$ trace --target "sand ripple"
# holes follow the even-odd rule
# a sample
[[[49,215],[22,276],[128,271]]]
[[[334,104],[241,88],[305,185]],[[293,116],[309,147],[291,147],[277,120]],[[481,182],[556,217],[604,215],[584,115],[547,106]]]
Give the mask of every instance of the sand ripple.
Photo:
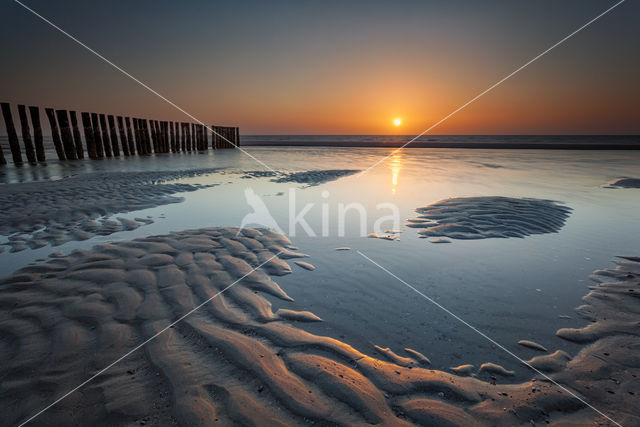
[[[419,234],[424,237],[446,237],[458,239],[470,239],[523,237],[535,234],[554,233],[560,230],[571,212],[570,208],[558,204],[553,201],[525,198],[494,197],[464,197],[447,199],[425,207],[417,208],[418,218],[410,219],[406,225],[413,228],[420,228]],[[439,243],[444,241],[433,241],[433,243]]]
[[[308,171],[300,171],[296,172],[282,171],[243,171],[243,178],[257,178],[268,177],[272,178],[271,181],[281,183],[294,183],[307,184],[310,186],[314,186],[339,179],[359,172],[359,170],[312,170]]]
[[[124,218],[113,218],[112,214],[130,212],[172,203],[180,203],[183,199],[173,194],[193,191],[210,186],[174,183],[166,183],[166,181],[214,172],[217,169],[195,169],[197,170],[180,171],[99,173],[89,173],[54,181],[23,183],[0,186],[0,234],[11,235],[6,245],[11,247],[12,252],[39,248],[49,244],[57,246],[70,241],[86,240],[97,235],[109,235],[116,232],[130,230],[154,221],[149,218],[136,218],[132,220]]]
[[[285,261],[280,259],[254,272],[145,346],[45,413],[38,423],[56,425],[130,424],[231,425],[298,425],[311,422],[323,425],[515,425],[550,422],[581,424],[604,420],[549,382],[534,379],[519,385],[483,381],[458,368],[459,374],[422,368],[429,360],[415,351],[405,350],[411,358],[395,353],[401,349],[376,348],[387,361],[365,355],[345,342],[305,332],[300,322],[323,321],[312,313],[285,308],[293,300],[269,277],[291,273]],[[213,296],[290,243],[284,236],[265,230],[221,228],[206,228],[77,250],[66,256],[54,256],[47,263],[28,266],[0,282],[0,405],[5,408],[0,424],[15,425],[74,387],[205,300]],[[572,331],[570,335],[587,334],[596,347],[588,347],[571,361],[566,354],[544,356],[535,363],[542,367],[549,364],[558,380],[626,424],[638,424],[640,412],[629,400],[637,387],[637,349],[638,299],[630,295],[638,289],[638,263],[629,260],[619,265],[633,277],[624,282],[598,285],[598,292],[613,296],[628,315],[619,322],[636,325],[635,335],[599,319],[606,327],[586,332]],[[282,307],[274,314],[265,293],[280,299]],[[496,365],[486,364],[484,370],[496,373]],[[295,274],[314,274],[299,269]],[[595,381],[599,387],[588,388]]]

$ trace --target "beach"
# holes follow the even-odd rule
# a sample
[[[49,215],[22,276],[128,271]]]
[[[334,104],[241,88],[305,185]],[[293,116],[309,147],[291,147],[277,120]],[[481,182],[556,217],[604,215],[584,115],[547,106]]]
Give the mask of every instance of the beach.
[[[3,387],[0,400],[11,412],[2,425],[19,424],[55,402],[35,424],[107,423],[118,425],[304,424],[449,425],[614,424],[584,402],[624,425],[636,424],[640,417],[632,403],[637,392],[638,281],[637,236],[639,201],[633,178],[640,176],[635,152],[508,150],[415,149],[394,154],[377,168],[362,175],[372,161],[391,152],[386,148],[252,147],[250,152],[268,163],[286,154],[286,162],[274,171],[260,171],[240,152],[151,157],[133,161],[105,160],[95,166],[55,164],[6,173],[0,193],[6,219],[2,221],[1,347]],[[246,216],[265,208],[275,222],[269,230],[257,224],[240,225]],[[290,229],[291,202],[299,210],[310,204],[304,219]],[[397,205],[401,222],[377,221],[394,210],[384,203]],[[361,210],[344,208],[357,201],[367,212],[363,228]],[[379,268],[383,267],[420,292],[424,298]],[[88,383],[56,403],[57,399],[89,379]]]

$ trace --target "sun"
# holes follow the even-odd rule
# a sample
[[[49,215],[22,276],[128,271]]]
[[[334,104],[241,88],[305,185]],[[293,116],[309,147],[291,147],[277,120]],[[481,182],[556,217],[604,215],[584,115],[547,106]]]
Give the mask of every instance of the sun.
[[[400,118],[395,118],[393,121],[394,126],[398,127],[399,126],[402,124],[402,119]]]

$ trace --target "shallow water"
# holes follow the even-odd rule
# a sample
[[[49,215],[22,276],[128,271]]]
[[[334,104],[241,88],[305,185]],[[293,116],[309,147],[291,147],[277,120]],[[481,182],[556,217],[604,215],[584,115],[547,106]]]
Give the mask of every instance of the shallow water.
[[[129,218],[151,215],[157,222],[137,229],[59,246],[0,255],[2,276],[53,251],[66,251],[103,242],[209,226],[237,226],[251,210],[244,197],[246,187],[261,197],[278,224],[317,269],[311,272],[292,264],[294,273],[276,280],[295,301],[286,308],[311,311],[325,321],[301,326],[306,330],[342,339],[365,353],[374,354],[373,344],[401,353],[408,346],[430,357],[434,368],[442,369],[466,363],[494,362],[516,371],[516,380],[530,375],[515,359],[496,349],[482,337],[357,254],[357,249],[526,360],[539,353],[516,344],[519,339],[534,340],[551,350],[564,349],[573,355],[580,347],[554,336],[557,328],[584,325],[573,312],[587,290],[590,272],[608,266],[615,255],[639,255],[640,190],[603,188],[617,177],[640,177],[640,153],[627,151],[580,151],[428,149],[414,148],[395,154],[364,175],[354,175],[316,186],[271,182],[269,178],[243,178],[241,171],[262,170],[261,166],[240,151],[220,151],[203,154],[180,154],[62,163],[51,160],[47,166],[4,167],[2,182],[54,179],[95,171],[178,170],[192,168],[220,167],[231,168],[221,173],[183,179],[178,182],[224,185],[181,194],[185,202],[119,215]],[[448,197],[489,196],[526,197],[556,200],[573,209],[563,228],[558,233],[534,235],[521,239],[454,240],[449,244],[434,244],[419,238],[415,229],[404,227],[404,220],[415,216],[414,209]],[[276,170],[364,169],[392,151],[388,148],[292,147],[246,147],[251,154]],[[379,203],[391,203],[400,209],[399,242],[361,237],[357,211],[347,213],[344,237],[338,236],[338,204],[360,203],[366,209],[367,221],[364,234],[372,232],[375,220],[390,213],[389,209],[375,209]],[[290,191],[294,194],[298,212],[308,203],[313,204],[305,218],[318,236],[310,236],[300,227],[288,231]],[[334,251],[339,246],[350,246],[352,251]],[[327,237],[321,234],[328,217]],[[382,228],[397,228],[390,221]],[[572,319],[559,319],[558,315],[570,315]],[[281,302],[273,299],[274,310]]]

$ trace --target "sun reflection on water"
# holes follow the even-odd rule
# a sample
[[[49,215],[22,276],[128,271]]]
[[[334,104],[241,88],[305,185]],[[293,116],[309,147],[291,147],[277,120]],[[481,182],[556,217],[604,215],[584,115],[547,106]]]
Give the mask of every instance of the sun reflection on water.
[[[396,153],[391,156],[390,161],[391,170],[392,174],[392,180],[391,193],[395,195],[396,194],[396,190],[398,183],[398,179],[399,173],[402,168],[402,157],[400,153]]]

